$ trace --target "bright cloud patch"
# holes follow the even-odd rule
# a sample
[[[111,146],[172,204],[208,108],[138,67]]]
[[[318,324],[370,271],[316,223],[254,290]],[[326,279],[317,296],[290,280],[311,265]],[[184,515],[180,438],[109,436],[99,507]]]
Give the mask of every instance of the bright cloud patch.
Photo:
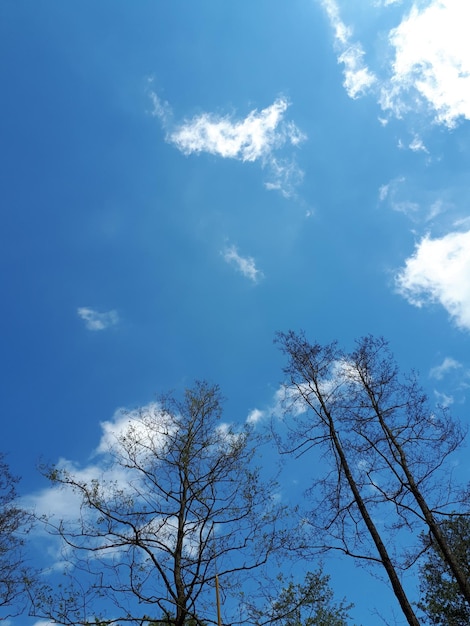
[[[289,103],[283,98],[277,100],[270,106],[260,111],[254,110],[244,119],[237,121],[227,116],[223,117],[208,113],[204,113],[186,122],[175,129],[169,136],[169,140],[180,150],[185,154],[206,152],[226,158],[232,158],[244,161],[253,161],[266,158],[277,148],[289,141],[293,146],[299,144],[303,136],[294,124],[283,123],[283,118]]]
[[[166,140],[186,155],[208,153],[224,158],[235,159],[244,162],[259,162],[268,169],[270,180],[266,185],[266,189],[276,189],[287,197],[293,196],[295,186],[302,180],[302,172],[291,158],[283,158],[277,153],[286,146],[297,146],[307,138],[292,121],[285,121],[285,115],[290,103],[284,98],[279,98],[271,105],[261,110],[254,109],[244,119],[236,119],[232,116],[224,116],[211,113],[203,113],[179,124],[173,124],[169,104],[163,101],[153,92],[149,92],[154,106],[153,115],[159,118],[167,133]]]
[[[163,411],[159,403],[151,403],[139,409],[131,411],[120,409],[116,411],[111,421],[101,422],[102,436],[96,453],[105,454],[120,446],[122,437],[130,433],[143,444],[145,450],[159,450],[165,442],[167,435],[174,432],[174,420],[171,415]]]
[[[249,413],[246,419],[246,423],[253,425],[259,423],[265,416],[265,412],[261,410],[255,408]]]
[[[368,68],[363,59],[364,55],[364,51],[360,43],[351,41],[352,32],[350,27],[346,26],[341,19],[338,6],[335,0],[321,0],[335,34],[335,46],[338,51],[338,62],[344,64],[344,80],[343,84],[349,96],[354,99],[358,98],[367,92],[376,81],[376,77]]]
[[[237,248],[233,245],[226,248],[223,252],[223,257],[226,262],[232,265],[244,276],[254,282],[258,282],[263,277],[263,273],[258,269],[256,267],[255,260],[251,257],[242,257],[238,252]]]
[[[405,266],[396,278],[398,290],[411,304],[420,307],[431,302],[439,302],[449,313],[459,327],[470,331],[470,231],[464,232],[451,233],[441,238],[433,239],[426,237],[418,244],[414,255],[407,259]]]
[[[427,103],[435,113],[435,120],[450,127],[454,127],[459,117],[470,119],[470,38],[468,34],[468,26],[470,18],[470,4],[462,0],[435,0],[420,11],[417,6],[413,6],[408,16],[390,34],[390,41],[395,50],[395,55],[391,80],[382,90],[382,106],[400,117],[406,111],[416,106],[416,98]]]
[[[86,307],[77,308],[77,313],[81,319],[83,319],[88,330],[97,331],[104,330],[117,324],[119,320],[118,313],[114,310],[101,313]]]

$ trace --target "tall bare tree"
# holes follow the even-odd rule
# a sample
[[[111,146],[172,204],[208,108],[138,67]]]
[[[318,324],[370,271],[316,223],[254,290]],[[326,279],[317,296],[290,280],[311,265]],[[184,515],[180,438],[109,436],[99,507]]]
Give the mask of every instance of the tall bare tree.
[[[439,521],[459,504],[452,484],[450,467],[445,465],[447,459],[462,443],[463,433],[444,408],[430,408],[414,374],[401,376],[385,340],[369,336],[359,340],[354,351],[346,353],[334,343],[325,346],[309,342],[303,333],[279,333],[277,340],[289,360],[285,370],[288,380],[285,390],[285,405],[292,418],[287,424],[290,432],[283,444],[283,451],[299,455],[317,446],[323,449],[328,471],[309,492],[320,496],[321,500],[307,516],[319,549],[334,549],[384,567],[399,604],[409,624],[415,626],[419,623],[398,574],[402,568],[411,566],[418,557],[415,540],[424,529],[431,533],[456,579],[464,597],[470,600],[469,583],[440,528]],[[395,547],[407,544],[409,549],[400,555]],[[383,520],[380,526],[375,521],[378,517]]]
[[[125,428],[116,433],[109,450],[110,463],[103,475],[88,480],[56,466],[48,471],[51,482],[78,494],[81,500],[80,513],[76,521],[49,522],[49,528],[64,541],[70,566],[65,571],[70,584],[58,592],[51,590],[34,599],[32,612],[62,624],[88,624],[95,615],[105,623],[136,624],[164,623],[176,626],[205,624],[216,621],[214,586],[217,575],[226,594],[239,590],[243,580],[261,568],[282,542],[282,531],[276,526],[284,513],[273,498],[272,483],[263,483],[254,464],[256,447],[249,431],[237,429],[221,422],[222,402],[218,387],[199,383],[187,390],[182,400],[167,396],[155,407],[131,415]]]

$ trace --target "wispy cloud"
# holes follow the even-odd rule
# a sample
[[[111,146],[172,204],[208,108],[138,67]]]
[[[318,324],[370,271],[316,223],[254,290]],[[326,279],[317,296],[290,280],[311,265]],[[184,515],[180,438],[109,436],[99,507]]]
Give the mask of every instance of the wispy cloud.
[[[420,103],[425,104],[433,113],[436,121],[450,127],[454,127],[460,117],[470,120],[470,39],[468,35],[468,20],[470,16],[468,4],[459,0],[434,0],[421,10],[415,3],[398,27],[390,31],[389,40],[395,52],[390,79],[382,87],[380,100],[383,108],[388,110],[398,117],[411,110],[415,110]]]
[[[414,254],[406,260],[405,266],[396,276],[397,291],[413,305],[420,307],[430,303],[440,303],[448,312],[459,328],[470,331],[470,231],[465,232],[452,232],[440,238],[432,239],[428,236],[424,237],[417,245]]]
[[[119,320],[118,313],[114,310],[102,313],[87,307],[82,307],[77,309],[77,314],[85,323],[86,329],[94,331],[101,331],[117,324]]]
[[[344,80],[343,84],[348,94],[351,98],[355,99],[367,93],[376,81],[376,77],[369,69],[364,61],[365,53],[361,43],[352,41],[352,29],[343,22],[341,18],[339,8],[336,0],[322,0],[322,4],[326,12],[334,32],[335,42],[335,47],[338,52],[338,62],[344,64]]]
[[[421,151],[427,153],[428,153],[428,150],[425,145],[423,141],[418,135],[414,135],[413,139],[412,140],[409,144],[409,149],[415,152],[419,152]]]
[[[263,274],[256,266],[255,260],[251,257],[244,257],[239,254],[236,246],[232,245],[225,248],[222,252],[223,257],[226,262],[232,265],[244,276],[256,284],[263,276]]]
[[[247,162],[259,161],[263,167],[267,169],[270,180],[266,185],[266,189],[275,189],[287,196],[293,195],[294,188],[302,179],[303,173],[291,157],[282,156],[281,151],[287,146],[296,147],[307,138],[294,123],[285,119],[286,112],[290,104],[286,98],[278,97],[273,104],[261,110],[254,109],[244,118],[238,119],[231,115],[222,115],[204,112],[180,123],[174,123],[171,109],[168,103],[161,100],[155,92],[150,91],[153,107],[153,113],[161,122],[166,132],[166,140],[186,155],[206,153],[226,158]]]
[[[387,201],[389,205],[394,211],[405,214],[409,217],[415,217],[418,213],[421,206],[417,203],[406,199],[402,199],[403,193],[402,189],[403,185],[406,181],[405,177],[401,176],[391,180],[386,184],[382,185],[379,189],[379,201],[383,202]]]
[[[434,390],[434,396],[438,405],[443,407],[447,407],[451,406],[454,402],[454,396],[450,395]]]
[[[451,357],[445,357],[443,361],[440,365],[435,367],[431,369],[429,373],[430,377],[438,380],[442,380],[449,372],[462,367],[461,363]]]
[[[391,184],[385,184],[379,187],[379,201],[382,202],[386,199],[389,193],[390,185]]]
[[[375,0],[374,5],[379,7],[382,6],[389,6],[393,4],[399,4],[403,1],[401,0]]]

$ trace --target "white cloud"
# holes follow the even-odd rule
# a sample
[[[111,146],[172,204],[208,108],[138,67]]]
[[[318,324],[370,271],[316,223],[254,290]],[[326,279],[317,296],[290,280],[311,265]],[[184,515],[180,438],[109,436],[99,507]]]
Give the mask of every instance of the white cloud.
[[[458,369],[462,367],[461,363],[451,357],[446,357],[443,361],[441,365],[435,367],[430,370],[430,377],[434,378],[438,380],[442,380],[446,374],[455,369]]]
[[[416,3],[398,27],[390,31],[389,40],[395,51],[391,79],[382,87],[381,100],[382,107],[389,110],[398,117],[424,103],[432,110],[436,121],[453,128],[460,117],[470,120],[470,38],[468,34],[468,25],[470,18],[470,4],[462,0],[434,0],[421,10]]]
[[[419,136],[415,135],[412,141],[410,142],[409,147],[412,151],[417,152],[422,151],[426,153],[428,153],[428,151],[423,141]]]
[[[265,412],[261,410],[254,408],[248,415],[246,421],[249,424],[256,424],[260,422],[265,416]]]
[[[322,0],[322,4],[326,12],[334,32],[335,42],[335,46],[338,52],[338,62],[344,64],[344,80],[343,84],[349,96],[355,99],[367,93],[376,81],[376,77],[368,68],[363,59],[365,53],[360,43],[351,41],[352,33],[352,29],[343,22],[340,16],[339,8],[335,0]]]
[[[88,307],[82,307],[77,309],[77,313],[81,319],[85,320],[85,325],[88,330],[97,331],[104,330],[117,324],[119,320],[118,313],[114,310],[106,312],[100,313]]]
[[[355,99],[365,94],[376,81],[376,77],[372,74],[364,63],[363,58],[365,53],[360,44],[356,43],[351,45],[338,57],[338,61],[344,64],[344,80],[343,84],[349,96],[353,99]]]
[[[238,252],[236,247],[233,245],[228,247],[222,252],[224,260],[235,267],[242,275],[256,283],[263,277],[263,273],[258,269],[256,267],[255,260],[251,257],[242,257]]]
[[[174,123],[171,109],[168,103],[161,100],[155,92],[151,90],[149,94],[153,104],[153,115],[160,119],[166,131],[166,140],[186,155],[206,153],[226,158],[247,162],[259,161],[263,167],[267,168],[271,180],[266,184],[266,188],[279,190],[286,197],[293,196],[294,188],[302,180],[303,174],[292,158],[281,158],[277,153],[287,146],[296,147],[307,138],[292,121],[286,121],[285,116],[290,103],[285,97],[278,97],[273,104],[261,110],[254,109],[245,118],[235,119],[233,115],[222,115],[204,112],[179,124]]]
[[[132,411],[128,411],[124,409],[118,409],[111,420],[101,422],[102,434],[96,453],[105,454],[121,446],[121,439],[131,432],[134,439],[138,440],[146,451],[158,450],[162,448],[168,435],[174,432],[176,427],[173,417],[162,409],[159,403],[153,402]]]
[[[288,141],[296,145],[300,139],[299,132],[295,126],[281,125],[284,114],[288,106],[288,102],[282,98],[277,100],[270,106],[260,111],[255,110],[249,113],[245,119],[238,121],[234,121],[227,116],[222,117],[206,113],[199,115],[177,127],[169,136],[169,140],[180,150],[185,154],[206,152],[226,158],[232,158],[244,161],[253,161],[264,158],[276,148]]]
[[[429,303],[439,302],[448,312],[460,329],[470,330],[470,231],[449,233],[441,238],[432,239],[426,236],[419,242],[413,255],[406,260],[405,267],[397,274],[396,281],[398,292],[412,304],[419,307]]]

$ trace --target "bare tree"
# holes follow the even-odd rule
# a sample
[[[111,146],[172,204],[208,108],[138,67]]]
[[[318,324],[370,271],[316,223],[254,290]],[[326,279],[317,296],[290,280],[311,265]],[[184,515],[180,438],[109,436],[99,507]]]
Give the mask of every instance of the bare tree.
[[[83,480],[65,469],[53,468],[47,473],[51,481],[73,491],[81,497],[80,517],[73,524],[66,521],[54,525],[49,519],[49,528],[65,542],[70,566],[65,572],[71,584],[58,591],[51,590],[34,599],[32,612],[62,624],[88,624],[96,616],[107,623],[202,625],[216,620],[214,588],[216,577],[220,578],[225,594],[239,591],[243,579],[263,566],[282,541],[282,534],[276,526],[282,516],[282,510],[274,501],[271,483],[262,483],[253,459],[256,448],[248,430],[235,429],[221,422],[221,396],[217,386],[199,383],[187,390],[182,401],[167,396],[155,407],[131,416],[126,427],[116,434],[109,451],[111,460],[106,472],[90,480]]]
[[[445,465],[447,459],[462,443],[463,433],[444,408],[430,408],[414,374],[402,378],[385,341],[368,336],[358,341],[355,351],[346,354],[335,343],[324,346],[309,343],[303,333],[279,333],[277,340],[289,360],[285,370],[289,380],[286,389],[286,407],[293,417],[288,426],[290,433],[282,445],[283,451],[301,455],[317,445],[323,449],[329,472],[317,482],[323,499],[307,517],[316,539],[329,537],[316,546],[320,549],[335,549],[357,558],[383,566],[402,610],[409,624],[415,626],[419,623],[398,574],[402,568],[411,566],[419,556],[417,536],[424,530],[431,532],[468,602],[470,596],[468,582],[440,529],[439,520],[450,513],[458,503],[451,481],[450,467]],[[409,548],[400,555],[395,547],[407,544]],[[310,495],[319,493],[313,486]]]
[[[25,534],[30,527],[31,518],[18,504],[18,498],[16,488],[18,478],[12,475],[4,456],[0,452],[0,605],[4,617],[21,612],[22,604],[22,599],[29,576],[25,563],[25,555],[23,549]]]

